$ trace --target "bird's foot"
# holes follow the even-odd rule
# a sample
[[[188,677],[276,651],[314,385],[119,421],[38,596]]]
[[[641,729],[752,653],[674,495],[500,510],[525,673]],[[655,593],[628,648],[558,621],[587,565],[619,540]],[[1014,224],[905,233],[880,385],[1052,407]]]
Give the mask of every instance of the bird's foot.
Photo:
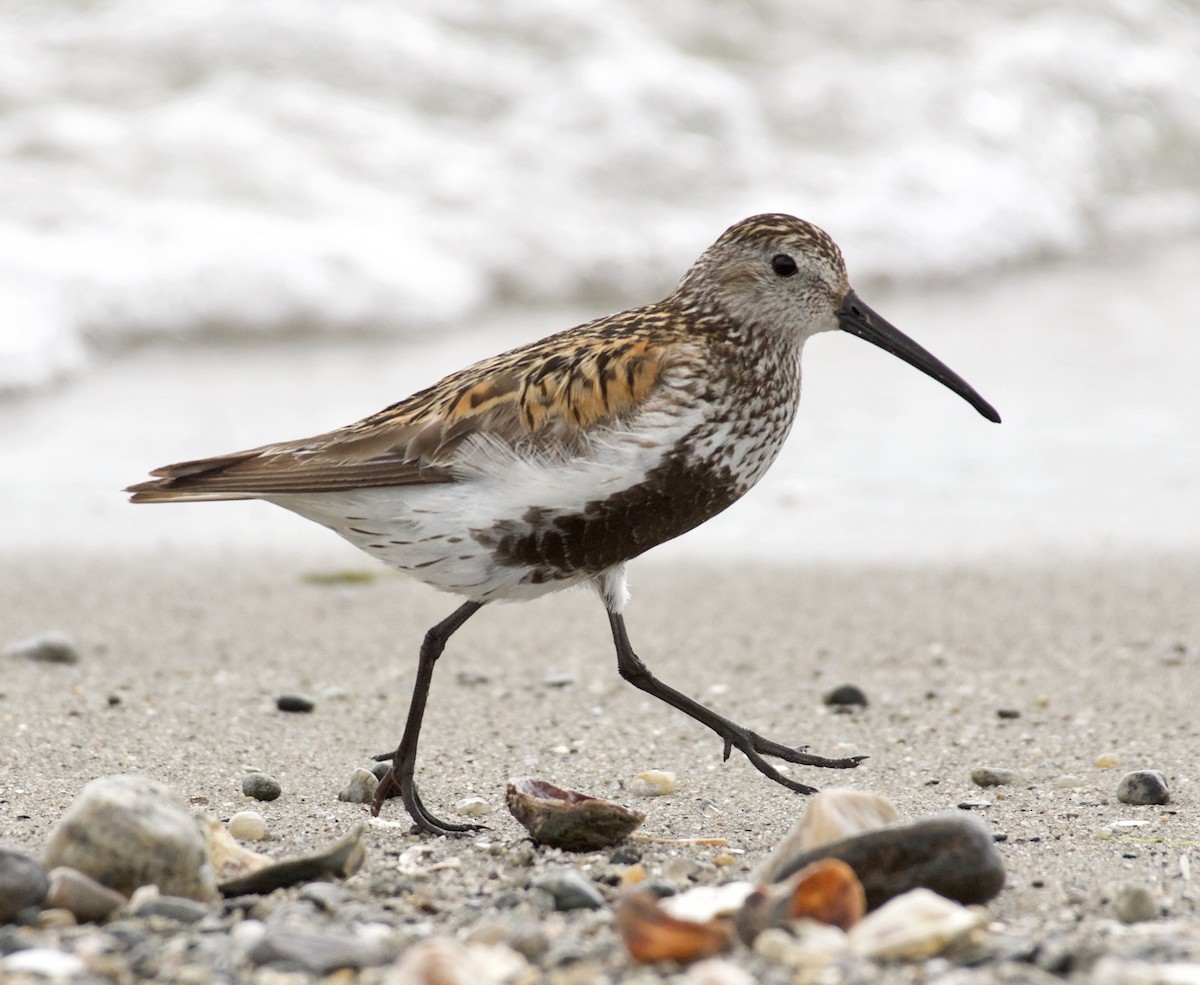
[[[379,761],[393,760],[393,764],[378,785],[372,798],[371,809],[372,816],[378,816],[385,800],[391,797],[401,797],[418,831],[434,835],[461,836],[487,829],[484,825],[443,821],[427,809],[419,798],[413,774],[414,763],[396,760],[393,753],[375,757]],[[401,767],[397,771],[397,761]]]
[[[799,765],[838,769],[856,768],[867,756],[856,756],[837,759],[831,759],[811,754],[799,749],[783,745],[767,739],[748,729],[729,723],[731,727],[722,735],[725,741],[723,757],[727,761],[733,748],[738,748],[763,775],[788,788],[803,794],[811,794],[817,792],[816,788],[795,781],[785,776],[762,757],[770,756]]]

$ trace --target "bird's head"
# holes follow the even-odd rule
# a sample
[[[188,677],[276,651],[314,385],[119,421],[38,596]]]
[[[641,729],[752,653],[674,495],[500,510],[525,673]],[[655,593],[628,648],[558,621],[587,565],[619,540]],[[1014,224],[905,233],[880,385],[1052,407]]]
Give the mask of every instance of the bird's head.
[[[823,230],[808,222],[786,214],[764,214],[745,219],[726,230],[685,275],[675,295],[682,304],[719,309],[735,324],[801,343],[813,334],[840,329],[863,338],[909,363],[958,394],[988,419],[999,423],[999,415],[968,383],[863,302],[851,288],[841,250]]]

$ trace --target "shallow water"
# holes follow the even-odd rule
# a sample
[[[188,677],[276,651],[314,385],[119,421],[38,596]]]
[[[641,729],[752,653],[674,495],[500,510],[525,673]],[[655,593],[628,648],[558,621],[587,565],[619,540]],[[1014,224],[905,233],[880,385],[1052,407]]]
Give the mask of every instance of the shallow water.
[[[790,211],[825,226],[845,249],[856,284],[944,282],[1053,257],[1125,254],[1132,245],[1186,238],[1200,230],[1200,21],[1190,0],[1017,0],[831,4],[818,0],[602,2],[390,0],[190,0],[185,6],[150,0],[11,0],[0,5],[0,390],[41,387],[64,375],[89,373],[107,349],[141,339],[389,333],[401,340],[462,328],[502,299],[522,305],[655,297],[730,223],[758,211]]]

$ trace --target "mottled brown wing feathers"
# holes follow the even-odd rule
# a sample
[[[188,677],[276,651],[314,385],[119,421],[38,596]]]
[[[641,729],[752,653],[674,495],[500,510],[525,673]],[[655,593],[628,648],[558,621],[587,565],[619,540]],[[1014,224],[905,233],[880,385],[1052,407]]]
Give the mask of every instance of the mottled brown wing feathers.
[[[134,502],[246,498],[276,494],[454,481],[454,453],[463,440],[478,433],[512,446],[532,436],[548,445],[568,448],[590,429],[621,418],[642,403],[656,387],[672,348],[648,337],[640,320],[631,316],[650,312],[643,309],[585,325],[468,367],[378,413],[341,429],[306,439],[162,467],[151,473],[159,478],[129,487]]]

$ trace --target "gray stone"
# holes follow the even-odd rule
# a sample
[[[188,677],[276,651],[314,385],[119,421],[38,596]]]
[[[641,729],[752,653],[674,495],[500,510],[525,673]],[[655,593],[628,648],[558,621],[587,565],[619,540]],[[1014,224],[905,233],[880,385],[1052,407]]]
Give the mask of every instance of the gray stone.
[[[265,932],[250,949],[247,956],[253,963],[306,972],[317,975],[327,975],[340,969],[358,969],[387,963],[393,957],[379,942],[354,933],[346,932],[341,933],[303,929],[275,924],[267,924]]]
[[[213,911],[206,905],[189,899],[173,896],[157,896],[148,899],[136,906],[133,912],[136,917],[143,918],[155,916],[168,918],[184,924],[196,923]]]
[[[1134,805],[1163,805],[1169,801],[1169,790],[1166,777],[1160,770],[1141,770],[1126,773],[1119,782],[1117,790],[1117,797],[1123,803]]]
[[[1127,885],[1120,889],[1113,902],[1114,912],[1118,919],[1127,924],[1151,921],[1161,916],[1161,907],[1151,891],[1143,885]]]
[[[48,878],[41,865],[34,858],[14,850],[0,849],[0,924],[14,921],[22,911],[31,908],[35,909],[41,906],[48,892]]]
[[[5,648],[3,652],[5,656],[17,657],[43,663],[76,664],[80,658],[76,645],[71,637],[62,632],[49,632],[13,643]]]
[[[256,800],[265,802],[277,799],[282,794],[282,787],[279,781],[270,775],[260,772],[252,772],[243,777],[242,786],[243,794]]]
[[[49,890],[46,897],[45,906],[64,909],[72,913],[79,922],[103,922],[126,902],[126,896],[101,884],[87,875],[72,868],[59,866],[49,872]]]
[[[334,913],[342,906],[354,898],[352,893],[344,887],[327,881],[316,881],[305,886],[300,890],[299,899],[310,902],[319,909],[326,912]]]
[[[1012,770],[996,767],[978,767],[971,770],[971,781],[978,786],[985,788],[1011,784],[1017,780],[1017,774]]]
[[[573,868],[560,868],[551,871],[533,881],[532,886],[549,894],[553,898],[555,910],[566,911],[578,909],[599,909],[605,906],[604,899],[594,885]]]
[[[296,693],[285,693],[277,696],[275,701],[277,709],[284,712],[299,713],[311,713],[315,708],[315,701],[309,696]]]
[[[87,784],[51,832],[45,854],[46,865],[51,868],[62,865],[73,868],[127,896],[143,885],[157,885],[163,893],[209,902],[217,900],[214,874],[208,860],[204,836],[196,822],[165,785],[138,775],[120,775],[98,778]]]

